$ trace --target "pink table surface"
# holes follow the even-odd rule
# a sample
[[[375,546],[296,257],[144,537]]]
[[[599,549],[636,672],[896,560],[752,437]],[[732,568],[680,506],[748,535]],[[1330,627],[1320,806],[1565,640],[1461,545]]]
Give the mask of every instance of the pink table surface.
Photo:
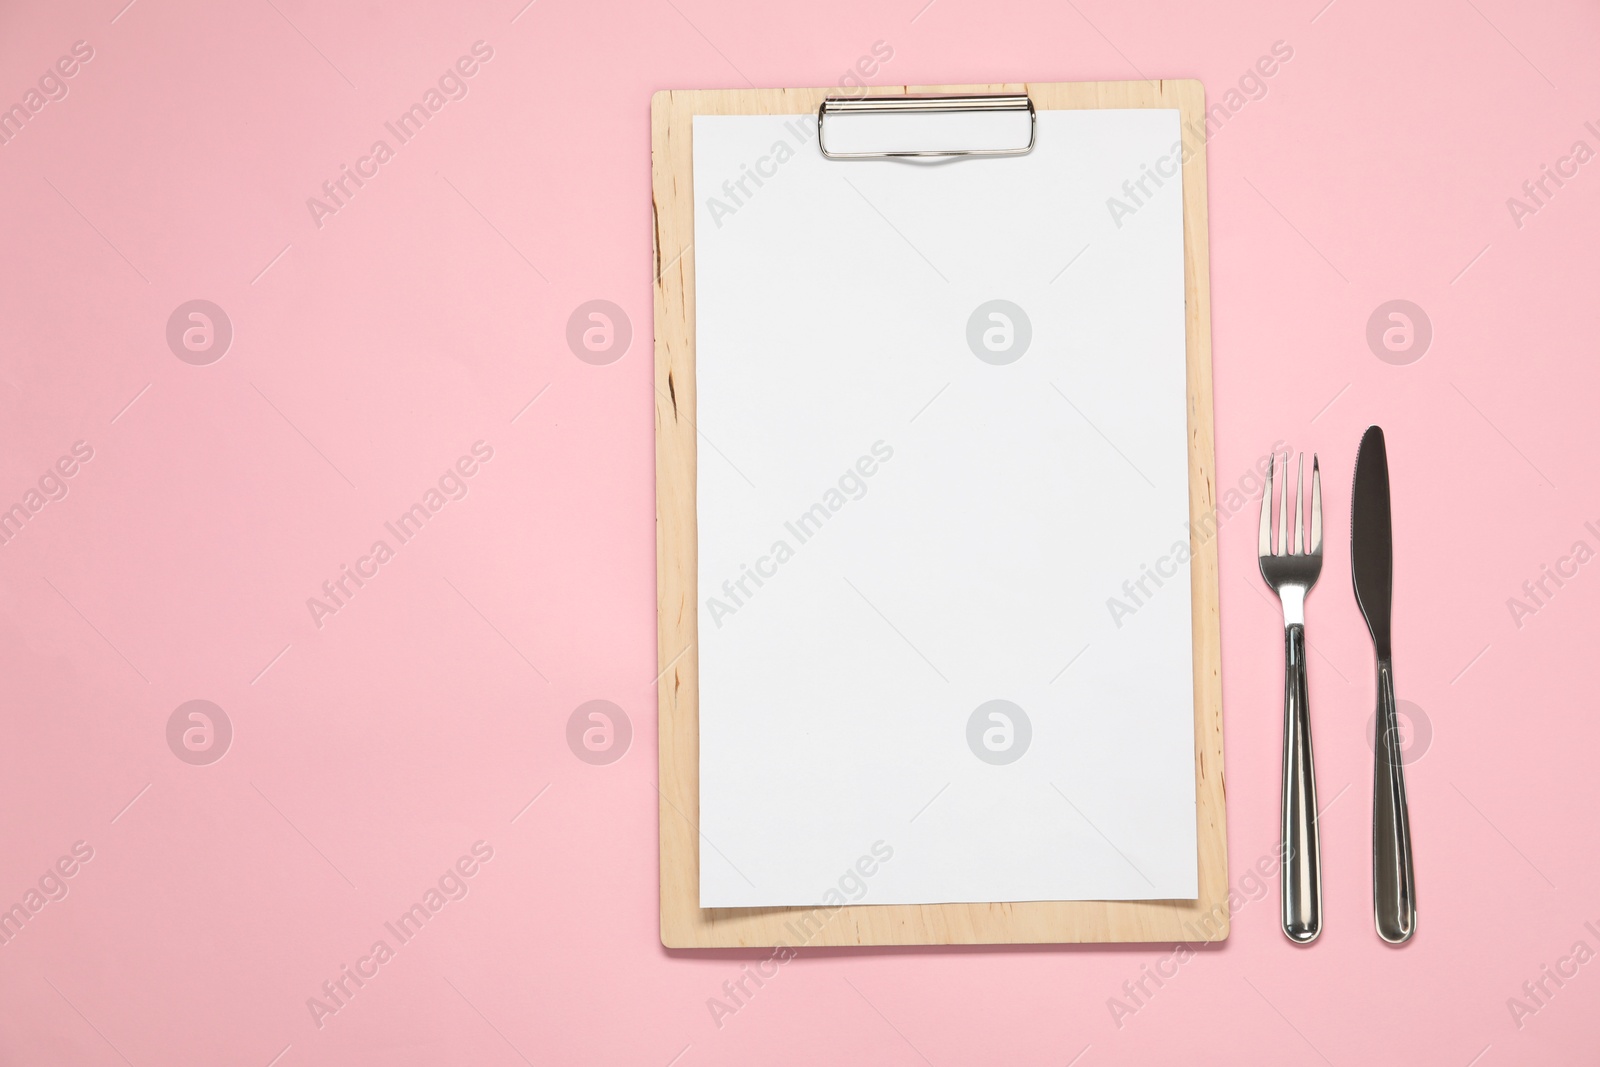
[[[99,0],[4,7],[0,104],[17,103],[1,147],[0,507],[19,506],[0,551],[5,728],[0,753],[0,906],[19,905],[0,945],[0,1060],[7,1064],[901,1064],[1592,1063],[1600,983],[1593,662],[1600,591],[1595,359],[1600,123],[1594,6],[1496,1],[1183,4],[900,2],[762,6],[702,0],[425,4]],[[1322,455],[1329,515],[1325,577],[1310,603],[1311,694],[1324,819],[1327,931],[1307,950],[1278,931],[1274,887],[1242,876],[1276,844],[1281,712],[1280,620],[1256,573],[1252,506],[1220,532],[1230,867],[1242,893],[1229,942],[1174,957],[1172,946],[804,953],[718,1018],[709,1006],[760,954],[667,953],[657,941],[649,94],[665,87],[836,85],[879,45],[871,84],[1197,77],[1230,113],[1209,144],[1218,470],[1226,489],[1277,440]],[[1371,421],[1388,428],[1397,513],[1396,657],[1400,697],[1413,707],[1410,780],[1421,932],[1399,951],[1376,940],[1369,908],[1371,650],[1349,591],[1347,501],[1356,440]],[[631,745],[609,764],[580,761],[566,740],[574,708],[609,700],[631,721]],[[634,335],[610,363],[579,360],[566,342],[568,317],[591,299],[618,304]],[[1394,354],[1366,340],[1374,311],[1402,298],[1423,309],[1432,341]],[[402,142],[384,126],[443,84],[427,125]],[[403,543],[384,527],[438,488],[436,513]],[[318,614],[306,606],[349,565],[369,575]],[[441,885],[427,923],[402,940],[386,927]],[[181,340],[192,300],[212,301],[211,330]],[[333,202],[321,190],[344,165],[368,175]],[[1293,51],[1269,79],[1247,77],[1278,41]],[[213,703],[209,734],[183,711],[194,699]]]

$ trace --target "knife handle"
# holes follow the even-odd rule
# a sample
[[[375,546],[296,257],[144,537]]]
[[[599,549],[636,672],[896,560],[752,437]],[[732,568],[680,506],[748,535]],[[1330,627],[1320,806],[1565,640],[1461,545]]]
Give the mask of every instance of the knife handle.
[[[1322,919],[1320,856],[1315,782],[1306,670],[1304,625],[1298,622],[1286,626],[1285,711],[1282,786],[1281,856],[1282,860],[1280,915],[1283,931],[1290,940],[1300,944],[1310,943],[1321,933]]]
[[[1376,930],[1383,940],[1393,944],[1405,943],[1414,935],[1416,923],[1413,863],[1408,814],[1391,663],[1386,658],[1378,663],[1378,705],[1376,731],[1373,820],[1373,899]]]

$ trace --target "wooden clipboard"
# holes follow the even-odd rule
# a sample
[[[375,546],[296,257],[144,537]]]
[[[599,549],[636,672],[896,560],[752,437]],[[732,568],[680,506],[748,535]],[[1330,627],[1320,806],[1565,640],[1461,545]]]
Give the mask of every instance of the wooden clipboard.
[[[1220,665],[1208,259],[1204,92],[1201,82],[1188,80],[876,88],[871,95],[1028,93],[1037,109],[1177,108],[1189,157],[1182,170],[1191,527],[1198,899],[1163,901],[1034,901],[1017,903],[701,909],[698,903],[699,856],[695,304],[692,124],[695,114],[814,114],[830,89],[685,90],[657,92],[652,99],[652,187],[654,224],[660,886],[660,939],[667,948],[749,948],[798,944],[794,929],[805,929],[807,946],[1116,942],[1198,942],[1224,939],[1229,929]]]

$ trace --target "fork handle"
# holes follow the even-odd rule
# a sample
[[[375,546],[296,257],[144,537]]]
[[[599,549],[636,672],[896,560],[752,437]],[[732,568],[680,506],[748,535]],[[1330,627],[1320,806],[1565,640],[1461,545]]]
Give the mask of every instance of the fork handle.
[[[1376,930],[1384,941],[1394,944],[1406,943],[1415,932],[1416,918],[1413,866],[1407,806],[1391,663],[1385,659],[1378,664],[1378,708],[1376,729],[1373,822],[1373,899]]]
[[[1282,787],[1281,855],[1282,859],[1280,915],[1283,931],[1292,942],[1306,944],[1316,939],[1322,928],[1320,856],[1312,740],[1310,727],[1304,627],[1300,622],[1286,626],[1285,711]]]

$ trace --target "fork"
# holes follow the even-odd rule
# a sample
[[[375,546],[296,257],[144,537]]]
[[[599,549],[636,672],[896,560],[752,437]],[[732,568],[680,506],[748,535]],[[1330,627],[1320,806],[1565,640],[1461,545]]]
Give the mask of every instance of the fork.
[[[1303,945],[1317,939],[1322,925],[1320,858],[1313,753],[1309,716],[1304,615],[1305,598],[1318,579],[1322,564],[1322,515],[1319,464],[1314,453],[1310,505],[1310,549],[1304,539],[1303,452],[1299,455],[1294,494],[1295,504],[1293,542],[1289,543],[1287,465],[1285,452],[1278,509],[1278,539],[1275,553],[1272,542],[1273,471],[1277,466],[1276,453],[1268,472],[1262,500],[1258,553],[1262,576],[1281,601],[1285,628],[1285,700],[1280,857],[1282,861],[1280,915],[1283,931],[1290,940]]]

